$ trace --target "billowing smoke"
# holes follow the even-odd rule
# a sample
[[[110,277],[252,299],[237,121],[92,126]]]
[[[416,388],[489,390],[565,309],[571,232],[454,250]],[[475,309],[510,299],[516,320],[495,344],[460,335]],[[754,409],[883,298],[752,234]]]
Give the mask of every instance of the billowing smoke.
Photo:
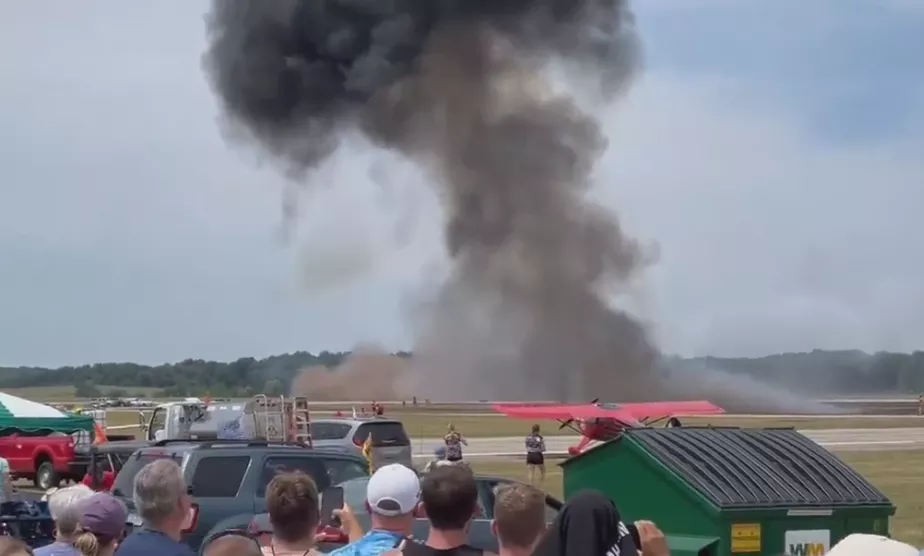
[[[451,276],[424,311],[414,355],[415,392],[436,399],[646,399],[660,397],[652,370],[658,356],[642,324],[605,301],[649,262],[644,250],[624,234],[614,214],[590,201],[591,171],[607,145],[594,116],[580,110],[567,94],[553,92],[546,77],[549,62],[581,71],[582,83],[595,82],[603,98],[613,99],[629,85],[639,66],[639,43],[626,0],[215,0],[208,21],[210,44],[204,60],[206,72],[236,138],[256,146],[280,163],[288,176],[310,186],[312,170],[337,148],[339,136],[357,130],[374,144],[397,151],[419,164],[431,179],[445,208],[445,245],[453,263]]]

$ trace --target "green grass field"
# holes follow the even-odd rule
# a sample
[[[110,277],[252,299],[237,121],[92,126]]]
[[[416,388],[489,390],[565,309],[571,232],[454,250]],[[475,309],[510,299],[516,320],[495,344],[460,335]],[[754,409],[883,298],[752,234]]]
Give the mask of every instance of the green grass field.
[[[897,507],[897,512],[892,521],[892,535],[897,539],[919,547],[924,545],[924,483],[921,479],[921,471],[924,467],[924,450],[837,452],[837,456],[857,470],[888,496]],[[507,477],[519,480],[526,480],[525,467],[522,462],[507,460],[476,460],[471,463],[476,472]],[[561,468],[556,465],[548,465],[545,489],[557,496],[562,497],[562,477]]]

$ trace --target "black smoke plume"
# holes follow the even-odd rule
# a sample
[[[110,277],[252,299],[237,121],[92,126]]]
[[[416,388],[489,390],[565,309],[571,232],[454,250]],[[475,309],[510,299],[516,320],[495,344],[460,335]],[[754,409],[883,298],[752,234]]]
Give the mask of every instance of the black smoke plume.
[[[639,42],[626,0],[215,0],[208,18],[209,46],[204,58],[205,72],[238,139],[253,144],[281,163],[287,175],[310,186],[312,170],[337,148],[342,133],[360,130],[373,144],[402,153],[425,169],[444,202],[446,247],[453,262],[452,275],[428,308],[415,348],[415,393],[437,399],[646,399],[660,397],[653,373],[659,355],[639,321],[609,305],[605,299],[648,263],[645,251],[623,233],[614,214],[587,199],[593,166],[607,145],[594,116],[582,111],[567,94],[553,91],[547,78],[549,63],[581,75],[581,84],[596,83],[603,98],[611,99],[628,87],[639,66]]]

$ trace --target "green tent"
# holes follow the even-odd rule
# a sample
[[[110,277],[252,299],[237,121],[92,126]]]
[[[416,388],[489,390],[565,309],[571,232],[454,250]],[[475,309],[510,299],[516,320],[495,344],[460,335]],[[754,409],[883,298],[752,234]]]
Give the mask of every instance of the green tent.
[[[94,431],[94,419],[89,416],[67,414],[47,405],[35,402],[0,392],[0,434],[8,434],[15,431],[27,433],[43,431],[54,432],[69,434],[79,431]]]

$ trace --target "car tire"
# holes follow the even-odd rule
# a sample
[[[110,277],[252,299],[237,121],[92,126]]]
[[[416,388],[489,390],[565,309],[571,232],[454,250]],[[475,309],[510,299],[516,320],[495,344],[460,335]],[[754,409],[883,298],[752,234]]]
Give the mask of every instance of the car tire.
[[[37,467],[36,474],[34,481],[36,487],[44,491],[60,485],[60,479],[57,473],[54,469],[52,462],[48,461],[44,461]]]

